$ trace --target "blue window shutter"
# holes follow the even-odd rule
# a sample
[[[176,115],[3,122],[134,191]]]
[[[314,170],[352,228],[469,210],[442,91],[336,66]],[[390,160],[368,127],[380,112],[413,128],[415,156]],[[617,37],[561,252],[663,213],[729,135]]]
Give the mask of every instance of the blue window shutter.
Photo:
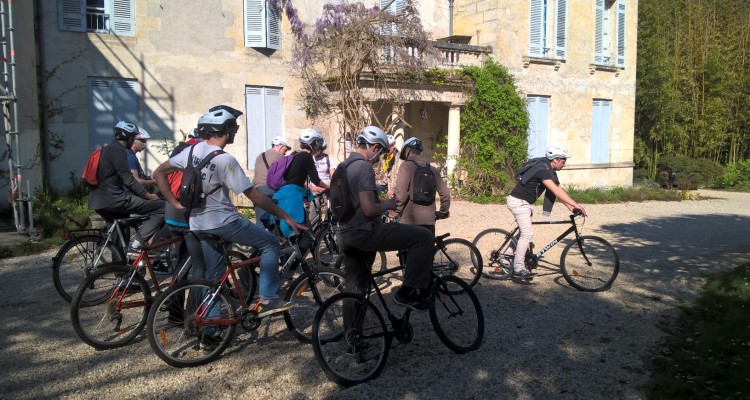
[[[265,148],[269,148],[273,137],[281,135],[282,137],[284,135],[283,124],[283,93],[281,89],[275,88],[264,88],[265,122]]]
[[[530,0],[530,19],[529,42],[529,55],[543,58],[544,54],[543,34],[544,36],[543,21],[543,0]]]
[[[277,50],[281,48],[281,9],[279,8],[268,5],[267,7],[267,19],[268,23],[267,28],[268,32],[267,43],[267,48]]]
[[[270,143],[266,143],[265,136],[266,113],[265,110],[263,88],[259,87],[246,87],[246,108],[247,124],[246,128],[248,141],[248,146],[247,150],[248,158],[248,169],[254,169],[256,156],[268,149]]]
[[[115,124],[113,108],[113,91],[111,87],[112,82],[107,79],[89,79],[88,86],[88,110],[89,152],[93,150],[109,143],[113,140],[113,128]]]
[[[617,5],[617,43],[616,66],[619,67],[624,68],[625,64],[626,36],[626,4],[620,0]]]
[[[602,64],[604,61],[604,29],[603,25],[604,21],[604,0],[596,0],[595,23],[595,64]]]
[[[611,100],[594,100],[592,112],[593,116],[592,121],[591,163],[605,163],[609,162],[610,123],[611,111]]]
[[[137,124],[141,123],[138,112],[139,106],[139,101],[137,93],[137,82],[124,80],[114,80],[112,85],[113,91],[114,117],[115,121],[123,120]]]
[[[557,0],[556,19],[556,29],[555,52],[556,59],[566,59],[567,35],[567,0]]]
[[[58,0],[58,26],[59,30],[80,32],[86,32],[86,0]]]
[[[245,47],[266,48],[266,23],[265,0],[244,0],[244,17],[245,39]]]
[[[527,96],[527,109],[529,116],[528,141],[528,158],[540,157],[544,155],[544,151],[548,145],[549,119],[549,102],[550,98],[545,96]]]
[[[135,11],[134,0],[113,0],[112,16],[111,21],[111,29],[115,34],[123,36],[135,36]]]

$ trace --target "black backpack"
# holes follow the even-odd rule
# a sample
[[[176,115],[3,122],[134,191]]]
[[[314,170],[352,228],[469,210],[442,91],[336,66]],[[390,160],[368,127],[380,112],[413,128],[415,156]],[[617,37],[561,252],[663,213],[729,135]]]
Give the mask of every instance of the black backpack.
[[[412,202],[418,205],[428,206],[434,204],[436,192],[436,179],[433,173],[432,169],[428,163],[420,164],[413,160],[408,160],[417,165],[412,178],[412,186],[413,190],[412,197]]]
[[[533,158],[526,161],[521,168],[518,169],[515,176],[516,182],[522,185],[526,185],[533,177],[535,174],[541,170],[550,168],[546,157],[540,157],[536,158]]]
[[[330,208],[332,215],[332,221],[335,223],[344,223],[348,221],[354,216],[356,209],[352,203],[347,174],[347,168],[350,163],[361,159],[356,159],[352,161],[341,163],[335,170],[330,182],[330,189],[329,194]]]
[[[224,150],[216,150],[206,155],[198,165],[194,166],[192,160],[192,156],[195,145],[190,148],[187,165],[183,170],[183,174],[180,182],[179,191],[179,203],[189,211],[198,208],[205,208],[206,198],[210,195],[221,189],[221,185],[219,185],[208,193],[204,193],[202,181],[202,169],[207,166],[210,161],[216,156],[224,153]]]

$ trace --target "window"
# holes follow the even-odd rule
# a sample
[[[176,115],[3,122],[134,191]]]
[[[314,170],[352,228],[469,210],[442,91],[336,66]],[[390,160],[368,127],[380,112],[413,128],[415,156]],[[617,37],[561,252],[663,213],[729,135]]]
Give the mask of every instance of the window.
[[[59,29],[64,31],[110,33],[123,36],[135,36],[135,11],[134,0],[58,0]]]
[[[532,57],[566,59],[567,35],[567,0],[530,0],[530,8],[529,55]]]
[[[528,142],[528,158],[542,157],[548,144],[549,107],[550,98],[543,96],[527,96],[527,111],[529,115]]]
[[[625,64],[625,39],[626,5],[624,0],[596,0],[595,23],[595,52],[594,63],[598,65],[613,65],[617,67],[623,68]]]
[[[271,141],[273,137],[284,134],[283,126],[282,89],[278,88],[260,87],[248,87],[246,89],[246,106],[248,147],[247,151],[248,157],[248,169],[254,169],[255,160],[258,155],[271,147]]]
[[[611,100],[604,100],[594,99],[593,106],[591,152],[591,163],[609,163],[610,123],[611,109]]]
[[[269,7],[268,0],[244,0],[244,6],[245,47],[261,48],[265,48],[277,50],[281,48],[281,34],[280,30],[281,20],[281,10],[273,7]]]
[[[113,140],[113,129],[116,123],[121,120],[138,124],[138,105],[137,82],[130,80],[102,78],[89,78],[88,82],[89,146],[90,151],[109,143]]]

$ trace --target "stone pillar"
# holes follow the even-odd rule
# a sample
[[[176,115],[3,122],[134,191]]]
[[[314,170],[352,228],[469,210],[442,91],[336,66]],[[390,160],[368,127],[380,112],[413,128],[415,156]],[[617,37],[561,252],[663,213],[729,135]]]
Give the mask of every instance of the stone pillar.
[[[448,120],[447,151],[446,163],[447,175],[449,176],[453,174],[459,154],[460,146],[460,110],[461,106],[457,104],[451,104],[449,111]]]
[[[391,117],[391,120],[396,121],[391,133],[396,139],[396,148],[400,150],[402,146],[405,139],[404,122],[403,123],[404,111],[404,105],[399,103],[393,104],[393,109]]]

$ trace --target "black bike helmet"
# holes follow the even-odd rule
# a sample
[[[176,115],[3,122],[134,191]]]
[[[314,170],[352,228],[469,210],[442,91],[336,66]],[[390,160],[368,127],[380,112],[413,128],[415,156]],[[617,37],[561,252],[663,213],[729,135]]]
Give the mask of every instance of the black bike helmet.
[[[227,105],[220,105],[211,108],[198,120],[197,129],[201,135],[211,136],[217,133],[223,133],[230,130],[236,130],[239,126],[236,119],[244,113]]]

